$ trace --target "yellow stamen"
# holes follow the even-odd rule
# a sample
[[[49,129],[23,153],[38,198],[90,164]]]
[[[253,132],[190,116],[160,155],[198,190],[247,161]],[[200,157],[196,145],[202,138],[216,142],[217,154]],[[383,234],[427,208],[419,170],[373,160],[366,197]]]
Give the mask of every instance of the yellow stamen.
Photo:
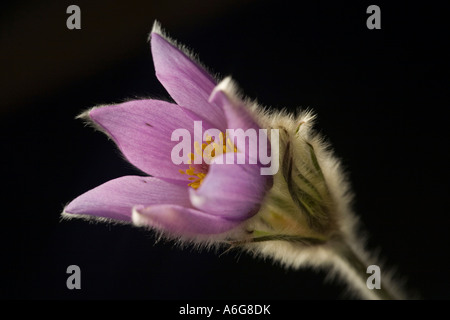
[[[214,150],[216,155],[218,155],[222,153],[221,151],[222,151],[218,144],[217,143],[213,143]]]
[[[188,180],[193,182],[187,184],[194,189],[198,189],[201,185],[206,175],[204,163],[200,166],[191,165],[195,159],[199,156],[203,159],[202,160],[206,159],[210,160],[216,156],[228,152],[237,152],[237,149],[224,132],[220,132],[218,139],[213,139],[213,137],[209,135],[205,135],[206,143],[201,144],[195,140],[194,147],[195,153],[189,153],[189,158],[187,162],[189,165],[189,169],[184,170],[179,170],[180,174],[185,174],[189,175]],[[208,149],[210,154],[209,153],[202,151],[212,144],[212,151],[210,146]]]
[[[193,182],[195,183],[191,183],[187,185],[190,186],[195,189],[198,189],[200,186],[200,182]]]
[[[227,140],[227,149],[227,150],[233,150],[234,148],[233,141],[232,143],[229,137]],[[229,146],[231,148],[229,149],[228,148]]]
[[[194,144],[194,148],[196,153],[200,156],[202,156],[203,152],[202,153],[202,149],[199,142],[197,141],[195,141]]]

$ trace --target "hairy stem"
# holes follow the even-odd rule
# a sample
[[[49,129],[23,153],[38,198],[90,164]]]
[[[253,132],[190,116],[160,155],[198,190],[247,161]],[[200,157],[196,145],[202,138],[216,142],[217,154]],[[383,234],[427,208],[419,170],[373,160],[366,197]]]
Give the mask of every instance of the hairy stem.
[[[395,300],[399,299],[388,287],[382,277],[380,289],[375,288],[373,289],[369,289],[366,282],[371,273],[367,274],[367,267],[370,265],[352,249],[349,245],[342,241],[337,247],[336,245],[337,250],[335,252],[344,264],[345,266],[340,271],[347,274],[347,278],[350,283],[349,284],[356,289],[366,298],[373,298],[381,300]],[[351,272],[352,276],[348,276],[349,272]]]

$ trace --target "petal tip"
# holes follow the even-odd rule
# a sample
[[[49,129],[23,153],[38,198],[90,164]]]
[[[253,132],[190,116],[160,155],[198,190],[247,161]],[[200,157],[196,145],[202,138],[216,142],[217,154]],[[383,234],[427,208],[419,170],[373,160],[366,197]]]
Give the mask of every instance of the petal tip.
[[[75,213],[70,212],[70,209],[66,209],[68,208],[70,204],[65,207],[60,215],[61,221],[64,220],[68,220],[79,219],[89,221],[93,221],[94,219],[93,217],[88,215]]]
[[[74,201],[72,201],[64,207],[62,213],[60,214],[61,218],[61,220],[70,220],[78,218],[78,219],[82,218],[81,219],[89,220],[90,219],[89,215],[88,215],[77,213],[76,207],[73,206]]]
[[[150,42],[152,38],[152,35],[155,34],[159,35],[163,37],[164,37],[164,32],[162,28],[161,23],[157,20],[155,20],[153,24],[152,28],[148,37],[148,41]]]
[[[197,208],[201,207],[206,201],[205,197],[199,195],[196,190],[192,189],[189,189],[189,192],[190,200],[193,206]]]
[[[160,34],[162,33],[162,29],[161,24],[158,20],[155,20],[153,24],[151,33],[156,33]]]
[[[75,119],[80,119],[84,122],[86,126],[89,126],[93,128],[98,131],[102,132],[108,136],[111,140],[113,138],[100,124],[98,120],[96,119],[96,115],[98,115],[98,113],[103,111],[102,109],[106,108],[108,106],[97,106],[89,109],[85,111],[78,115]]]
[[[214,95],[218,93],[216,92],[226,92],[233,89],[234,84],[232,79],[231,76],[227,76],[216,85],[211,93],[210,97],[210,101]]]
[[[100,129],[96,126],[98,125],[94,117],[94,114],[100,111],[101,108],[108,107],[104,105],[99,105],[101,106],[96,106],[86,110],[75,117],[75,119],[80,119],[86,123],[86,124],[91,125],[95,127],[95,129]]]
[[[244,105],[246,100],[244,96],[240,92],[239,88],[236,82],[232,78],[231,76],[228,76],[221,81],[220,81],[218,85],[213,89],[208,99],[209,103],[215,103],[219,105],[223,108],[227,105],[234,108]]]
[[[138,226],[148,226],[148,218],[144,217],[141,213],[140,211],[144,209],[145,207],[141,205],[139,205],[132,208],[132,213],[131,218],[133,225]]]
[[[69,212],[67,212],[67,207],[66,205],[60,215],[61,217],[61,219],[65,220],[69,220],[73,218],[73,215]]]
[[[190,52],[183,45],[179,44],[176,40],[171,38],[168,33],[164,30],[161,24],[158,20],[155,20],[153,24],[152,29],[149,35],[148,40],[151,44],[152,46],[152,40],[159,40],[159,42],[166,42],[181,51],[185,53],[186,55],[191,56]]]
[[[106,217],[91,215],[83,213],[77,213],[71,212],[70,205],[69,203],[67,206],[65,206],[61,214],[60,215],[60,221],[67,220],[82,220],[91,223],[103,223],[115,225],[128,225],[130,221],[122,220],[118,220]]]
[[[217,98],[219,93],[223,93],[228,99],[235,100],[239,100],[238,87],[236,83],[232,78],[231,76],[227,76],[221,81],[214,88],[210,95],[209,100],[210,103],[216,101]]]
[[[91,108],[91,109],[86,110],[81,113],[74,118],[76,119],[80,119],[84,121],[89,121],[91,120],[90,116],[90,112],[94,109]]]

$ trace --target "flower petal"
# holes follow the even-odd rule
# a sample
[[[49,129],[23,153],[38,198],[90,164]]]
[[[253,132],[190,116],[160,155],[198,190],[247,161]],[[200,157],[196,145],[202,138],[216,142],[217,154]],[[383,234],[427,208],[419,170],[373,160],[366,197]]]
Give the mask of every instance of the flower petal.
[[[237,221],[232,221],[222,217],[210,215],[206,213],[197,210],[176,205],[154,205],[148,207],[138,206],[133,209],[132,222],[138,226],[148,226],[163,230],[173,235],[180,236],[191,236],[201,234],[217,234],[222,233],[235,227],[240,223]]]
[[[231,164],[226,164],[226,153],[215,157],[210,167],[207,175],[201,185],[197,190],[191,189],[189,190],[191,202],[193,206],[205,212],[235,220],[241,221],[247,219],[257,213],[266,193],[272,182],[272,176],[261,175],[259,165],[246,163],[242,164],[237,163]],[[238,154],[238,158],[243,156],[243,154]]]
[[[76,215],[101,217],[130,222],[131,220],[132,208],[137,205],[174,204],[182,206],[190,206],[189,196],[186,187],[176,185],[151,177],[129,176],[126,176],[111,180],[79,196],[65,207],[63,214],[64,217],[69,218]]]
[[[240,152],[245,153],[247,159],[250,159],[249,163],[259,163],[259,146],[258,139],[261,138],[266,139],[266,146],[270,149],[270,143],[268,143],[267,136],[261,136],[259,131],[260,127],[253,117],[247,109],[244,102],[238,97],[236,86],[229,76],[218,84],[213,91],[209,100],[221,106],[224,111],[227,122],[227,135]]]
[[[193,135],[194,122],[179,106],[167,102],[155,100],[136,100],[125,103],[92,109],[88,113],[89,118],[114,140],[128,161],[147,174],[158,177],[187,181],[186,175],[180,174],[179,170],[185,170],[190,167],[186,164],[175,164],[172,160],[171,154],[172,150],[181,141],[171,141],[172,133],[177,129],[187,130],[189,141]],[[193,141],[190,141],[190,147],[193,151]]]
[[[173,99],[181,106],[200,114],[217,128],[223,124],[224,116],[222,110],[214,103],[207,102],[209,97],[216,84],[214,78],[204,70],[186,50],[180,49],[167,37],[162,32],[158,24],[155,24],[151,34],[151,49],[157,78],[163,85]]]

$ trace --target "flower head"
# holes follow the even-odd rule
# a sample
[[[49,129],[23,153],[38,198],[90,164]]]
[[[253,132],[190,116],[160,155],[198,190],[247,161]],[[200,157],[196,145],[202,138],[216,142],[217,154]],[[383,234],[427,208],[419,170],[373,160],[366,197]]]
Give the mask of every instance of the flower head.
[[[156,22],[150,36],[152,53],[157,77],[177,104],[156,100],[135,100],[115,105],[101,106],[88,110],[80,116],[108,135],[116,144],[127,160],[149,176],[126,176],[109,181],[81,195],[66,206],[63,214],[64,218],[87,217],[127,222],[137,225],[155,228],[170,236],[189,238],[196,238],[209,235],[226,235],[230,232],[236,233],[245,232],[244,222],[257,213],[272,183],[272,176],[259,174],[263,165],[259,160],[247,161],[252,157],[251,150],[244,145],[237,150],[238,141],[235,133],[239,130],[260,130],[259,125],[241,99],[231,78],[226,78],[218,83],[187,51],[164,35]],[[182,158],[182,162],[174,160],[174,156]],[[226,157],[236,159],[231,164]],[[181,145],[187,147],[182,150],[176,149]]]

